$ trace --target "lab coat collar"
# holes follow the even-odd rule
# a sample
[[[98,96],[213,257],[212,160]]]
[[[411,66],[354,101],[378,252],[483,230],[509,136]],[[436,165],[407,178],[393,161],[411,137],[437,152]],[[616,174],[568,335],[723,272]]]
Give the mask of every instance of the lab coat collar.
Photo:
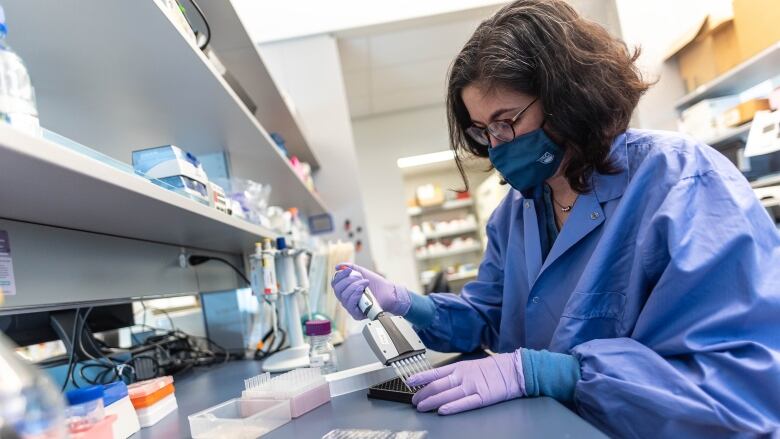
[[[617,172],[614,174],[606,174],[594,173],[591,177],[591,182],[592,190],[599,202],[602,203],[621,197],[629,181],[627,148],[628,132],[624,132],[616,137],[611,146],[609,156]],[[540,185],[521,192],[524,199],[528,199],[541,200],[542,186]]]
[[[609,156],[613,165],[617,171],[615,174],[606,174],[594,173],[591,180],[594,194],[600,203],[604,203],[622,196],[629,181],[628,162],[627,145],[628,133],[624,132],[616,137],[611,146]]]
[[[542,192],[542,187],[536,187],[522,192],[523,196],[525,248],[529,287],[532,288],[543,272],[565,253],[604,222],[605,218],[605,213],[602,207],[603,203],[621,197],[628,183],[627,133],[623,133],[616,138],[611,147],[610,155],[613,165],[618,171],[614,174],[603,174],[595,173],[592,177],[592,190],[579,196],[565,225],[553,245],[547,258],[542,262],[539,234],[539,228],[534,205],[541,202]]]

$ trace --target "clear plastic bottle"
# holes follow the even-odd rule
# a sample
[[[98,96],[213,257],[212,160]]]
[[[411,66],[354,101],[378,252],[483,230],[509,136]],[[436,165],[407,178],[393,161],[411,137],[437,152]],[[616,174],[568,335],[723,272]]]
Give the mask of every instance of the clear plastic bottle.
[[[331,342],[331,323],[327,320],[310,320],[306,322],[306,335],[310,337],[309,343],[310,345],[309,357],[310,361],[310,368],[319,367],[323,374],[328,374],[338,371],[338,363],[335,349]]]
[[[103,419],[104,415],[103,390],[103,386],[96,386],[84,388],[74,389],[67,392],[66,396],[69,406],[66,411],[68,419],[67,420],[70,432],[75,433],[87,431]]]
[[[0,376],[0,438],[44,438],[51,439],[68,437],[65,419],[65,406],[62,396],[47,376],[17,355],[11,342],[0,332]]]
[[[41,136],[41,130],[39,122],[34,90],[27,70],[21,58],[11,49],[6,40],[7,31],[4,11],[0,5],[0,119],[20,130],[36,136]]]

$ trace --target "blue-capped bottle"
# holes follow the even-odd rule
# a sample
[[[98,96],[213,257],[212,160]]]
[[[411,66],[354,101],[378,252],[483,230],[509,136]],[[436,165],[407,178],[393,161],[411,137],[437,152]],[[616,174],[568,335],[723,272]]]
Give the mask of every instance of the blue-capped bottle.
[[[15,346],[0,331],[0,438],[34,438],[63,439],[68,438],[65,415],[65,406],[62,396],[46,374],[24,360],[14,351]]]
[[[7,30],[4,10],[0,7],[0,120],[1,120],[20,130],[36,136],[41,136],[41,130],[39,122],[34,90],[27,70],[22,60],[11,48],[6,40]]]

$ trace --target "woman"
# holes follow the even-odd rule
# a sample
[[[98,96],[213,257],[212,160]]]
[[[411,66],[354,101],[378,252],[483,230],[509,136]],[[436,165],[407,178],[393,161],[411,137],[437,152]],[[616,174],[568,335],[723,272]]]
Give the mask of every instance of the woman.
[[[427,385],[413,397],[417,410],[451,414],[518,397],[551,396],[575,408],[578,413],[610,435],[634,437],[724,437],[761,435],[780,429],[780,235],[743,176],[718,152],[689,138],[670,133],[627,129],[633,109],[647,87],[624,44],[559,0],[519,0],[481,24],[450,67],[447,102],[452,146],[456,153],[487,157],[513,188],[495,211],[487,226],[488,245],[476,280],[467,284],[460,294],[418,295],[354,264],[334,277],[333,288],[348,311],[360,320],[357,299],[368,285],[384,309],[408,319],[429,349],[467,353],[484,346],[499,354],[478,360],[461,362],[412,376],[409,385]]]

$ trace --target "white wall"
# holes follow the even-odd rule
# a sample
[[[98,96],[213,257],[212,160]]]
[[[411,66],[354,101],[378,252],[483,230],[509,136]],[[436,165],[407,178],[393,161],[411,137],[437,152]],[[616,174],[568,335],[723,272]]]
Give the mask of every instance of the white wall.
[[[274,1],[245,0],[233,0],[234,6],[245,19],[246,26],[256,42],[260,43],[311,35],[422,17],[505,3],[507,1],[489,0],[396,0],[392,1],[378,0],[334,0],[330,1],[314,0]]]
[[[367,196],[365,200],[366,216],[370,226],[368,231],[376,261],[376,268],[390,279],[421,292],[415,264],[413,249],[410,237],[411,223],[406,211],[406,195],[404,189],[404,180],[396,162],[397,158],[445,150],[449,148],[445,108],[443,104],[430,107],[353,120],[353,127],[360,171],[359,175],[363,191]],[[444,184],[448,185],[454,178],[451,172],[450,177]],[[460,189],[460,185],[451,184],[454,189]]]
[[[347,238],[342,226],[345,219],[350,219],[353,225],[368,229],[364,215],[362,190],[358,176],[358,167],[337,45],[333,37],[326,34],[298,39],[260,45],[259,51],[277,85],[288,94],[295,105],[305,137],[316,151],[321,167],[315,178],[318,191],[333,216],[336,229],[334,234],[322,236],[327,239]],[[362,239],[364,249],[356,255],[357,262],[368,267],[373,267],[370,240]]]
[[[724,1],[730,4],[730,0],[658,0],[654,1],[616,0],[622,36],[629,47],[641,46],[642,50],[639,66],[648,79],[659,79],[658,83],[652,87],[640,102],[635,115],[638,126],[643,128],[677,130],[676,113],[674,109],[674,102],[685,94],[684,86],[678,74],[676,63],[664,63],[663,58],[678,39],[710,10],[716,7],[721,8]]]

